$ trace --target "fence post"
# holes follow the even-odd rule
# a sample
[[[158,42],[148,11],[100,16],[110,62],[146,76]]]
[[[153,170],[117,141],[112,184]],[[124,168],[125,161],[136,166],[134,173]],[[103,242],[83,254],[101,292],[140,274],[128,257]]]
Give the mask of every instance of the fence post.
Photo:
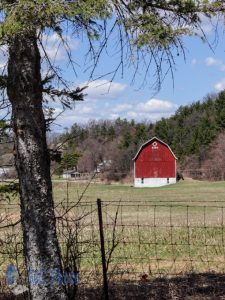
[[[101,249],[102,266],[103,274],[103,278],[104,292],[105,300],[109,300],[108,288],[107,271],[106,263],[105,250],[104,238],[103,223],[102,212],[101,199],[97,199],[98,212],[99,226],[100,239]]]

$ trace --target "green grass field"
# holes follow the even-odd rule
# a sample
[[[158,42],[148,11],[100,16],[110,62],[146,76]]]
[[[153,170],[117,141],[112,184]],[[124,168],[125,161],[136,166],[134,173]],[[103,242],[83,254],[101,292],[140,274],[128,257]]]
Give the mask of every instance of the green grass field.
[[[155,275],[168,275],[189,272],[204,272],[208,271],[225,272],[225,207],[225,182],[209,182],[186,180],[173,185],[159,188],[135,188],[131,186],[115,184],[110,185],[102,184],[91,184],[83,196],[78,210],[87,215],[82,221],[84,229],[81,236],[82,251],[86,253],[82,265],[89,270],[91,265],[93,269],[101,270],[100,265],[98,222],[96,211],[88,216],[88,211],[96,208],[96,199],[101,198],[103,205],[103,221],[105,225],[105,239],[107,256],[113,247],[113,243],[118,244],[112,252],[109,269],[117,278],[134,279],[144,273]],[[54,182],[55,197],[56,202],[60,201],[65,193],[66,186],[68,185],[68,196],[71,204],[76,203],[86,187],[85,183],[69,182]],[[116,228],[113,236],[114,221],[117,212]],[[86,247],[84,240],[92,241]]]
[[[157,188],[136,188],[127,185],[113,184],[109,185],[105,184],[97,184],[91,183],[84,195],[81,201],[94,201],[98,198],[104,201],[154,201],[157,203],[160,201],[164,201],[172,203],[182,201],[188,203],[195,201],[205,201],[209,202],[218,201],[225,201],[225,182],[216,182],[196,181],[188,179],[175,184]],[[68,184],[70,201],[74,202],[77,200],[86,188],[86,184],[73,181],[69,181]],[[67,183],[62,181],[59,182],[53,181],[55,202],[57,202],[66,197],[66,189]]]
[[[117,279],[137,279],[140,275],[145,273],[153,276],[177,274],[188,272],[204,272],[208,271],[225,272],[225,182],[206,182],[187,179],[174,185],[170,185],[159,188],[135,188],[128,185],[91,183],[87,189],[87,183],[72,181],[68,182],[61,180],[53,180],[54,197],[56,206],[61,202],[69,201],[69,205],[73,206],[80,200],[79,205],[75,206],[68,214],[72,231],[75,231],[75,220],[79,218],[78,229],[78,251],[82,253],[80,261],[81,278],[87,281],[101,273],[101,258],[100,253],[98,219],[96,201],[99,197],[102,201],[103,217],[105,238],[106,256],[110,256],[109,274]],[[8,204],[1,202],[0,207],[2,217],[7,213],[15,220],[19,218],[19,207],[15,205],[4,211]],[[14,245],[12,240],[11,250],[0,258],[0,267],[6,265],[14,260],[12,253]],[[65,239],[66,231],[60,235],[62,253],[66,253]],[[56,210],[59,216],[62,209],[60,205]],[[19,201],[15,198],[13,204]]]

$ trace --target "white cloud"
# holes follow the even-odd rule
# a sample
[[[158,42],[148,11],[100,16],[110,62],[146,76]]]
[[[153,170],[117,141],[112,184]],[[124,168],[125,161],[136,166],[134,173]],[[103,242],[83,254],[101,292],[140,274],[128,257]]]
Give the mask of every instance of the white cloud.
[[[225,78],[223,78],[223,79],[215,84],[214,87],[218,92],[224,90],[225,88]]]
[[[114,98],[116,97],[122,92],[126,89],[127,85],[117,82],[111,82],[107,80],[95,80],[97,81],[89,82],[91,83],[85,82],[81,83],[80,86],[88,86],[88,87],[85,91],[86,94],[87,92],[87,98],[90,99],[97,99],[95,100],[103,99]]]
[[[127,114],[128,117],[132,118],[136,118],[140,115],[136,112],[134,111],[128,111]]]
[[[88,114],[93,113],[95,109],[95,105],[87,104],[84,103],[86,102],[76,102],[73,109],[69,109],[65,111],[65,114],[68,116],[72,115],[76,113],[77,114]],[[54,114],[56,115],[62,112],[63,111],[62,107],[55,107]]]
[[[57,119],[56,123],[61,124],[60,130],[65,127],[70,127],[74,123],[86,123],[91,120],[109,119],[113,120],[119,117],[124,118],[130,119],[134,119],[137,121],[150,120],[148,121],[154,122],[164,117],[168,117],[172,115],[176,110],[178,106],[170,101],[158,99],[153,98],[144,102],[133,101],[131,102],[125,102],[121,103],[121,101],[115,105],[116,100],[103,102],[101,101],[92,101],[92,99],[86,102],[79,102],[75,104],[75,108],[72,110],[67,110]],[[61,111],[57,109],[57,112]]]
[[[205,60],[205,64],[208,66],[214,66],[219,68],[219,70],[224,71],[225,71],[225,64],[221,60],[213,58],[214,57],[207,57]]]
[[[177,105],[169,101],[164,100],[156,99],[153,98],[145,102],[141,102],[136,104],[137,105],[133,105],[132,109],[128,111],[124,115],[124,117],[126,117],[129,119],[133,119],[141,121],[144,120],[149,120],[152,122],[154,122],[164,117],[166,118],[170,116],[175,112],[178,107]]]
[[[131,104],[123,103],[124,104],[120,104],[113,108],[112,110],[114,113],[118,113],[126,111],[132,109],[132,105]]]
[[[93,107],[86,105],[81,105],[83,104],[79,105],[79,109],[77,110],[79,110],[79,114],[89,114],[94,112],[94,107]]]
[[[142,113],[152,113],[169,112],[173,112],[177,107],[176,105],[171,102],[157,99],[151,99],[146,102],[142,102],[138,104],[136,110]]]
[[[109,117],[110,119],[114,120],[120,117],[120,115],[118,114],[110,114]]]
[[[221,64],[221,61],[216,59],[212,57],[207,57],[205,60],[206,65],[209,66],[217,66]]]
[[[73,39],[69,36],[65,36],[64,39],[64,43],[58,34],[54,33],[51,33],[53,34],[43,34],[42,40],[42,44],[49,58],[54,61],[60,61],[68,59],[67,52],[67,50],[74,50],[78,49],[79,45],[79,41],[75,39]],[[43,56],[45,55],[44,51],[40,45],[40,47],[41,55]]]
[[[220,67],[221,72],[222,71],[225,71],[225,64],[222,64]]]
[[[119,104],[115,106],[115,101],[118,101],[118,96],[126,89],[127,85],[117,82],[112,83],[106,80],[97,80],[90,83],[84,82],[79,85],[82,87],[88,84],[88,88],[83,92],[87,95],[84,102],[75,102],[73,110],[67,110],[61,114],[57,119],[55,123],[60,125],[60,127],[53,125],[54,130],[61,131],[65,127],[69,127],[75,123],[86,123],[91,120],[108,119],[115,119],[119,117],[125,111],[126,115],[126,111],[134,107],[130,104]],[[63,111],[59,103],[54,103],[55,111],[55,116],[56,116]]]
[[[196,65],[197,63],[197,59],[195,58],[193,58],[191,62],[192,65]]]
[[[94,118],[91,113],[91,110],[88,114],[87,110],[80,110],[80,107],[77,111],[76,109],[71,110],[67,110],[60,115],[55,122],[52,127],[57,131],[62,131],[62,129],[66,127],[70,127],[75,123],[87,123],[90,119],[94,119]],[[56,124],[60,126],[58,126],[54,125]]]

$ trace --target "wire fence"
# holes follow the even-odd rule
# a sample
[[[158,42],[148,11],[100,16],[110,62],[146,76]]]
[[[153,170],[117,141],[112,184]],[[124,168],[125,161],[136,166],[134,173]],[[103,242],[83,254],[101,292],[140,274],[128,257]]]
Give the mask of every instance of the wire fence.
[[[137,285],[144,284],[154,285],[153,280],[177,278],[190,275],[193,281],[193,274],[220,274],[214,281],[213,286],[222,281],[221,277],[225,270],[225,204],[221,201],[203,201],[193,202],[177,201],[172,204],[164,201],[138,201],[134,202],[126,201],[101,201],[102,224],[99,226],[99,211],[96,202],[84,202],[74,209],[75,217],[70,217],[80,221],[75,224],[78,230],[78,255],[80,259],[79,269],[80,275],[80,286],[84,288],[88,286],[102,286],[105,281],[103,272],[105,264],[107,279],[107,285],[111,286],[116,284],[118,289],[118,285],[123,286],[123,292],[131,289],[131,282]],[[195,280],[201,287],[208,279]],[[104,249],[102,249],[101,233],[101,225],[104,239]],[[136,296],[141,295],[142,291],[135,289]],[[192,285],[188,284],[189,290]]]
[[[216,274],[221,277],[225,270],[225,202],[219,201],[210,201],[186,202],[178,201],[171,204],[164,201],[138,201],[134,202],[126,201],[99,201],[99,206],[94,202],[81,202],[76,205],[69,203],[56,206],[57,227],[64,267],[72,266],[75,272],[79,272],[80,282],[78,286],[78,293],[82,298],[89,288],[98,286],[100,295],[104,285],[105,299],[113,298],[109,291],[112,285],[122,285],[130,290],[130,283],[136,283],[135,287],[145,284],[154,285],[155,280],[163,279],[180,278],[192,274],[192,279],[199,274]],[[0,217],[1,224],[0,237],[1,244],[0,267],[4,268],[9,261],[16,264],[23,274],[22,236],[20,226],[17,222],[19,217],[19,205],[7,205],[5,208],[1,206]],[[1,226],[5,224],[14,226],[7,227]],[[217,280],[214,278],[214,287]],[[199,284],[204,284],[200,279]],[[140,289],[137,294],[141,295]]]
[[[110,204],[103,205],[105,220],[105,228],[106,244],[109,252],[113,245],[113,240],[117,241],[110,259],[110,270],[117,270],[117,273],[130,279],[136,279],[149,276],[156,276],[175,275],[186,272],[204,272],[217,271],[224,272],[225,253],[224,234],[224,207],[216,205],[208,205],[196,204],[192,205],[180,204],[171,205],[171,204],[128,203]],[[116,214],[115,209],[118,209],[117,222],[113,221],[112,216]],[[114,232],[114,237],[111,233]]]

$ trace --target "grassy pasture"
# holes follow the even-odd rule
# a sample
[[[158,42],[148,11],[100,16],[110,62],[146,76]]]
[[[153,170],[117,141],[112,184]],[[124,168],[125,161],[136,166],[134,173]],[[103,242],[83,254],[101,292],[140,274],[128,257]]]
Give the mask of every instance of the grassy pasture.
[[[96,201],[97,197],[105,201],[154,201],[157,203],[161,201],[172,203],[180,202],[180,201],[188,203],[195,201],[208,201],[206,202],[220,201],[225,202],[225,182],[216,182],[196,181],[188,179],[175,184],[157,188],[137,188],[127,185],[113,184],[109,185],[105,184],[90,184],[82,199],[83,202],[87,202]],[[82,182],[68,181],[69,193],[69,197],[72,202],[76,201],[83,192],[87,184]],[[59,181],[55,180],[53,182],[55,202],[57,202],[66,197],[65,193],[67,184],[66,181]]]
[[[96,207],[96,199],[100,198],[103,202],[103,215],[106,250],[108,256],[114,244],[118,244],[111,255],[109,271],[119,279],[137,279],[143,273],[154,275],[165,275],[178,274],[186,272],[207,272],[205,271],[225,272],[225,206],[225,182],[207,182],[186,180],[176,184],[158,188],[135,188],[131,186],[115,184],[110,185],[100,184],[91,184],[81,200],[82,212],[86,213]],[[98,223],[96,211],[82,220],[84,229],[79,239],[84,253],[83,267],[90,270],[90,266],[96,270],[101,271],[100,262]],[[77,182],[68,182],[68,196],[71,204],[75,203],[85,189],[85,184]],[[56,201],[60,201],[65,193],[66,182],[54,182],[55,194]],[[114,236],[113,231],[116,212],[117,218]],[[90,240],[89,244],[85,245],[84,240]]]
[[[160,188],[135,188],[128,185],[91,183],[86,191],[87,184],[81,182],[54,180],[53,185],[54,197],[56,205],[67,199],[72,206],[81,198],[79,206],[72,209],[69,213],[71,220],[86,215],[79,223],[79,250],[82,254],[80,271],[82,280],[89,281],[101,274],[101,263],[98,226],[98,218],[96,210],[96,199],[100,198],[103,202],[103,214],[106,254],[107,258],[115,244],[110,259],[109,273],[116,279],[137,279],[144,273],[154,276],[162,275],[181,274],[185,272],[203,272],[210,271],[225,272],[225,182],[208,182],[187,180]],[[6,203],[0,202],[0,214],[3,219],[6,212],[12,220],[18,220],[19,214],[18,199],[14,198],[12,206]],[[13,262],[13,256],[7,254],[7,248],[6,254],[0,257],[0,267],[3,271],[8,262]],[[61,247],[63,254],[67,250],[62,242]],[[4,231],[0,231],[1,237]],[[114,226],[116,215],[116,226]]]

